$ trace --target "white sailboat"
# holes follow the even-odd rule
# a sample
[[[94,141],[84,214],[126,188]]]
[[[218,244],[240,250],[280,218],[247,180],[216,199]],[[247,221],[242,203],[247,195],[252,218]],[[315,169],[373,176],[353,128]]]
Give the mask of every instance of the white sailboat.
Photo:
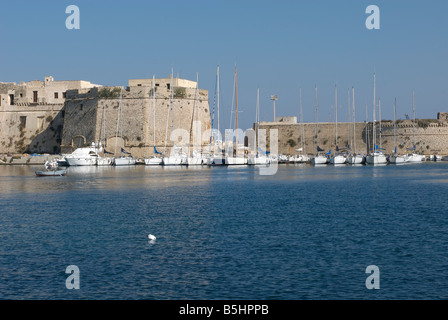
[[[153,97],[152,95],[153,105],[153,142],[154,154],[152,157],[144,159],[145,165],[159,165],[163,164],[163,159],[159,156],[157,155],[161,155],[161,153],[157,151],[156,144],[156,111],[155,113],[156,107],[156,102],[155,93],[156,89],[155,84],[155,75],[153,75],[152,91]]]
[[[172,166],[187,165],[187,154],[184,153],[181,146],[173,145],[171,151],[171,155],[163,157],[163,166]],[[174,100],[173,79],[173,69],[171,75],[171,80],[170,89],[171,93],[170,100],[170,105],[168,109],[165,143],[164,154],[166,154],[166,147],[168,131],[168,126],[170,115],[170,110],[172,111],[171,132],[173,131],[174,123],[174,115],[173,104]]]
[[[225,160],[225,164],[230,165],[245,165],[248,163],[246,158],[242,155],[240,150],[244,149],[245,148],[240,148],[239,144],[238,129],[238,101],[237,80],[237,69],[235,66],[235,119],[236,123],[235,124],[236,140],[234,154],[232,155],[226,155]]]
[[[326,155],[322,154],[323,150],[319,147],[318,142],[318,132],[319,134],[318,127],[318,113],[317,92],[317,86],[315,86],[315,118],[314,137],[313,144],[317,149],[317,153],[313,156],[312,156],[310,160],[313,165],[327,164],[328,163],[328,159]]]
[[[394,154],[389,157],[389,163],[394,164],[398,164],[407,162],[405,156],[397,154],[397,149],[396,130],[396,100],[395,98],[394,107],[394,145],[395,149],[394,150]]]
[[[193,108],[190,135],[190,139],[192,139],[192,143],[189,145],[193,145],[193,149],[192,153],[188,155],[187,160],[187,165],[203,165],[207,164],[208,158],[202,151],[200,138],[201,132],[191,132],[195,129],[194,125],[195,121],[199,121],[198,114],[198,73],[197,76],[194,105]],[[199,147],[199,149],[196,148]]]
[[[422,155],[415,152],[416,148],[415,126],[416,119],[415,110],[415,106],[414,91],[412,91],[412,95],[413,113],[413,140],[414,144],[412,149],[414,152],[405,156],[406,162],[417,163],[425,161],[426,159],[425,155]]]
[[[295,162],[298,163],[306,163],[310,161],[310,157],[306,154],[305,149],[305,144],[304,142],[305,138],[303,117],[302,100],[301,88],[299,88],[299,111],[300,131],[300,148],[296,149],[296,151],[300,154],[296,155]]]
[[[105,149],[106,145],[106,115],[105,104],[103,104],[103,108],[102,123],[101,132],[103,136],[104,146],[103,153],[104,151],[104,156],[98,156],[97,162],[97,166],[109,166],[113,164],[115,158],[106,156],[107,152],[108,153]]]
[[[118,132],[120,127],[120,139],[123,143],[120,147],[120,156],[114,158],[114,165],[117,166],[123,166],[134,165],[136,164],[136,160],[130,155],[130,153],[125,150],[124,149],[123,130],[122,117],[123,102],[122,104],[123,96],[123,91],[121,88],[120,95],[120,104],[119,108],[117,125],[116,138],[115,142],[116,141],[118,140]],[[116,150],[117,146],[116,144],[115,149],[115,155],[117,154]]]
[[[257,132],[256,136],[257,138],[255,146],[255,150],[256,150],[255,154],[249,156],[247,160],[248,165],[268,165],[270,162],[270,160],[265,153],[260,152],[259,133],[259,121],[260,123],[259,116],[259,89],[257,89],[257,95],[256,116],[256,120]]]
[[[372,126],[373,126],[372,130],[373,130],[372,138],[373,142],[372,147],[373,149],[371,153],[366,156],[366,163],[376,165],[381,164],[387,164],[387,157],[380,151],[382,150],[378,150],[378,146],[376,144],[376,107],[375,86],[375,72],[374,74],[374,84],[373,105],[373,122]]]
[[[343,164],[346,162],[346,158],[343,154],[339,153],[338,140],[338,113],[337,92],[337,87],[335,84],[335,154],[331,156],[330,155],[329,163],[332,164]]]
[[[347,162],[350,164],[362,164],[363,160],[364,160],[364,156],[358,153],[357,154],[356,139],[356,123],[355,102],[355,98],[354,87],[352,87],[352,99],[353,127],[353,151],[347,158]]]
[[[210,155],[207,161],[207,165],[212,166],[216,166],[225,165],[225,157],[222,152],[222,140],[220,130],[220,84],[219,65],[217,66],[216,83],[216,95],[217,117],[217,132],[212,131],[210,140]],[[213,111],[212,120],[212,124],[214,119],[214,113]],[[211,151],[212,143],[213,141],[213,152]],[[214,129],[212,125],[212,129]]]

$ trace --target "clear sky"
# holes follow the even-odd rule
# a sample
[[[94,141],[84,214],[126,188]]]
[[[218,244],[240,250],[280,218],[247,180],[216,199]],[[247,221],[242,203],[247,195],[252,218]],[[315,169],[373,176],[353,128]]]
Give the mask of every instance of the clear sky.
[[[42,0],[38,1],[3,1],[0,8],[0,81],[13,82],[43,80],[46,75],[52,75],[57,80],[87,80],[97,84],[127,86],[128,79],[137,78],[168,77],[173,67],[175,75],[192,80],[199,74],[199,87],[209,90],[210,102],[212,106],[216,79],[216,66],[220,65],[221,97],[221,128],[229,127],[233,92],[234,68],[238,67],[239,124],[242,129],[250,127],[255,118],[256,92],[260,88],[261,120],[273,120],[271,94],[277,94],[276,116],[297,116],[299,111],[299,87],[302,88],[304,122],[314,121],[314,85],[318,87],[319,121],[334,121],[334,85],[338,86],[338,117],[340,121],[347,121],[348,88],[355,87],[355,98],[358,121],[365,121],[365,105],[368,105],[368,118],[372,120],[373,98],[373,72],[376,72],[376,97],[381,99],[382,119],[393,119],[393,100],[397,97],[397,117],[412,116],[412,90],[415,90],[416,113],[418,118],[435,118],[439,111],[448,111],[448,0],[413,1],[393,0],[288,0],[216,0],[114,1]],[[65,25],[67,6],[74,4],[80,8],[80,30],[68,30]],[[373,4],[380,8],[380,30],[367,30],[365,23],[369,15],[365,13],[367,6]]]

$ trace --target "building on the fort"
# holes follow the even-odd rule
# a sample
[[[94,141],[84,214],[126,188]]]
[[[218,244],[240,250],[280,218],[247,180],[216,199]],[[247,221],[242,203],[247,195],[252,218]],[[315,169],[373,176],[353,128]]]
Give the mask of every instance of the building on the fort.
[[[86,81],[79,80],[73,81],[55,81],[53,77],[47,76],[44,81],[34,80],[29,82],[11,83],[6,83],[0,82],[0,153],[22,153],[26,152],[49,153],[58,153],[60,150],[59,146],[61,141],[63,114],[62,110],[66,99],[66,93],[70,90],[86,90],[100,86]]]
[[[173,145],[181,142],[185,145],[190,143],[172,135],[177,134],[181,128],[193,138],[193,122],[200,123],[201,134],[200,143],[204,146],[209,143],[211,123],[207,90],[197,88],[197,82],[178,78],[155,79],[155,99],[153,99],[153,79],[131,79],[127,88],[101,86],[85,81],[56,81],[51,77],[45,77],[45,81],[35,81],[16,83],[0,83],[0,153],[47,153],[54,154],[71,152],[78,147],[100,142],[110,152],[119,153],[122,147],[137,157],[154,155],[154,136],[158,152],[168,153]],[[155,137],[154,134],[154,112],[155,116]]]

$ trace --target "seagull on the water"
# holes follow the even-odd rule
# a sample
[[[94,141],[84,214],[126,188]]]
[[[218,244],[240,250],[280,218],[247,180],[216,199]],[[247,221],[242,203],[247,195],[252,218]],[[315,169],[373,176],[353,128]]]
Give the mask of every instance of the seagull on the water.
[[[154,235],[150,234],[148,235],[148,239],[152,241],[156,240],[156,237]]]

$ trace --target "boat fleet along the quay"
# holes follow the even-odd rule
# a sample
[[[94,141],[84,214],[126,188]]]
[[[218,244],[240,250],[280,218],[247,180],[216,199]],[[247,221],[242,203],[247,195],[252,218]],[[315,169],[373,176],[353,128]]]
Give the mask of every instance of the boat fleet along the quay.
[[[413,122],[413,148],[408,148],[408,154],[397,154],[396,129],[396,100],[394,106],[394,135],[395,151],[389,154],[385,154],[381,145],[381,101],[378,102],[380,116],[379,129],[377,129],[376,120],[375,73],[373,79],[373,117],[371,149],[365,154],[358,152],[355,138],[353,145],[339,149],[338,144],[338,122],[337,113],[338,95],[337,86],[335,86],[335,107],[336,113],[335,138],[335,152],[322,150],[319,145],[319,130],[317,85],[315,89],[315,122],[313,148],[317,152],[313,154],[305,154],[302,140],[302,147],[294,150],[298,153],[292,155],[274,154],[262,148],[259,131],[260,124],[259,95],[259,89],[257,95],[255,130],[256,134],[250,147],[239,141],[239,135],[235,134],[235,139],[223,143],[217,134],[212,131],[209,147],[199,147],[193,144],[183,145],[173,145],[169,154],[157,151],[156,143],[154,137],[154,156],[136,159],[124,149],[125,145],[115,145],[114,152],[107,152],[101,142],[92,142],[91,146],[77,148],[72,154],[65,154],[55,161],[57,167],[62,166],[128,166],[135,165],[158,166],[207,166],[268,165],[282,163],[309,163],[313,165],[376,165],[414,163],[421,163],[425,161],[433,161],[448,160],[448,156],[443,157],[437,154],[426,156],[416,152],[415,124],[416,126],[414,92],[412,92]],[[353,135],[355,135],[355,88],[349,91],[349,106],[353,115]],[[238,127],[238,105],[237,70],[235,67],[235,100],[234,108],[236,129]],[[122,124],[122,94],[121,92],[117,124],[116,136],[123,135]],[[155,114],[155,86],[152,91],[153,110]],[[300,89],[300,116],[302,124],[302,98]],[[196,108],[197,94],[196,86],[195,103],[193,110]],[[378,143],[376,129],[380,134]],[[217,72],[217,78],[219,82],[219,66]],[[154,119],[153,129],[155,132],[156,124]],[[219,111],[219,91],[217,105]],[[153,87],[155,82],[153,77]]]

